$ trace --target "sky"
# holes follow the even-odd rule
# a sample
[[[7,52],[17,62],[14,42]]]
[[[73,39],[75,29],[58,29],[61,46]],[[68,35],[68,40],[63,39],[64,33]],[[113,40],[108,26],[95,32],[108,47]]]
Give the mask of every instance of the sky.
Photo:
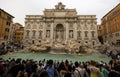
[[[58,4],[58,2],[62,2],[65,6],[66,4],[66,8],[70,9],[74,9],[75,8],[77,12],[78,15],[96,15],[97,17],[97,21],[99,25],[101,22],[101,18],[105,15],[116,6],[120,3],[120,0],[0,0],[0,8],[7,12],[16,18],[13,19],[14,24],[15,23],[19,23],[23,25],[24,27],[25,16],[28,15],[43,15],[43,12],[45,8],[48,9],[56,8],[54,6]]]

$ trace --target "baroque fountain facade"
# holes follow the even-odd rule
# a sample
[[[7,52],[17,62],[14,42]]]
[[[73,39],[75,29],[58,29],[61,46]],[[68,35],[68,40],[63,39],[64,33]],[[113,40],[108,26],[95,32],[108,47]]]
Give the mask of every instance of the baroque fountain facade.
[[[23,42],[25,46],[32,46],[31,49],[34,46],[38,47],[38,51],[40,48],[44,48],[43,49],[47,47],[51,47],[53,49],[64,49],[68,50],[72,52],[72,49],[75,48],[80,48],[80,46],[85,46],[91,48],[92,48],[98,44],[99,43],[98,39],[97,26],[97,21],[96,15],[77,15],[77,13],[76,9],[69,9],[65,8],[65,4],[64,6],[60,1],[57,6],[56,4],[54,9],[46,9],[42,12],[45,14],[41,15],[26,15],[25,21],[25,25],[24,36]],[[37,48],[34,47],[33,49],[37,49]]]

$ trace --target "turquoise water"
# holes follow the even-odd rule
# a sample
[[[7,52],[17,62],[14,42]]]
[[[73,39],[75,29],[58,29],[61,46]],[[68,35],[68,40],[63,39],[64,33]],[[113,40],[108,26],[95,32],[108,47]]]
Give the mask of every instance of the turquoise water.
[[[19,52],[14,52],[16,53],[12,53],[0,56],[2,58],[6,60],[10,58],[16,58],[14,59],[21,58],[25,60],[28,59],[32,59],[36,61],[43,60],[44,59],[48,59],[46,60],[50,59],[62,61],[63,60],[64,62],[67,58],[67,60],[75,62],[76,61],[82,61],[80,62],[93,60],[98,61],[103,61],[108,63],[111,59],[112,58],[107,57],[107,56],[100,53],[93,53],[85,55],[77,55],[73,54],[75,55],[69,54],[57,54],[43,53],[31,53],[25,52],[27,53]]]

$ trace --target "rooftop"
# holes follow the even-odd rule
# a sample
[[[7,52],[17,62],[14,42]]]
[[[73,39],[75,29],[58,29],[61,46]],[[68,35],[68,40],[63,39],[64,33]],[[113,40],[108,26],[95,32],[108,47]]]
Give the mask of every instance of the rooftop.
[[[0,8],[0,12],[1,11],[9,15],[13,18],[15,17],[13,16],[7,12]]]

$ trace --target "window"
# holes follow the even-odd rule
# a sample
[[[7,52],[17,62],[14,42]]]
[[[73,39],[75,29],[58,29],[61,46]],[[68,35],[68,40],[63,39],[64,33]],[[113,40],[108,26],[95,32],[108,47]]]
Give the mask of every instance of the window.
[[[111,17],[109,16],[107,18],[109,21]]]
[[[6,22],[6,25],[10,26],[10,22]]]
[[[91,33],[93,38],[95,36],[95,32],[93,31]]]
[[[84,22],[84,29],[87,30],[88,28],[88,26],[86,20]]]
[[[42,40],[39,40],[39,44],[41,41]]]
[[[34,40],[32,40],[32,44],[34,44]]]
[[[4,36],[4,39],[7,40],[8,38],[8,36]]]
[[[33,36],[35,36],[36,32],[37,31],[33,30]]]
[[[88,37],[88,31],[85,31],[85,37]]]
[[[29,23],[26,28],[26,29],[30,29],[31,27],[31,25]]]
[[[11,17],[9,16],[7,16],[7,20],[11,20]]]
[[[115,25],[115,30],[117,31],[119,29],[118,25]]]
[[[79,31],[78,30],[77,35],[78,38],[81,37],[81,31]]]
[[[42,38],[42,31],[39,31],[39,37]]]
[[[119,33],[114,34],[116,35],[117,38],[119,35]]]
[[[5,28],[5,31],[8,32],[9,32],[9,28]]]
[[[120,40],[116,40],[116,44],[119,45],[120,45]]]
[[[114,23],[118,22],[117,21],[116,17],[114,20]]]
[[[115,11],[112,13],[112,16],[118,15],[116,14],[119,12]]]
[[[31,31],[27,30],[26,32],[26,36],[29,36],[29,32]]]
[[[92,42],[94,47],[95,44],[95,41]]]
[[[5,28],[6,33],[7,32],[7,28]]]

